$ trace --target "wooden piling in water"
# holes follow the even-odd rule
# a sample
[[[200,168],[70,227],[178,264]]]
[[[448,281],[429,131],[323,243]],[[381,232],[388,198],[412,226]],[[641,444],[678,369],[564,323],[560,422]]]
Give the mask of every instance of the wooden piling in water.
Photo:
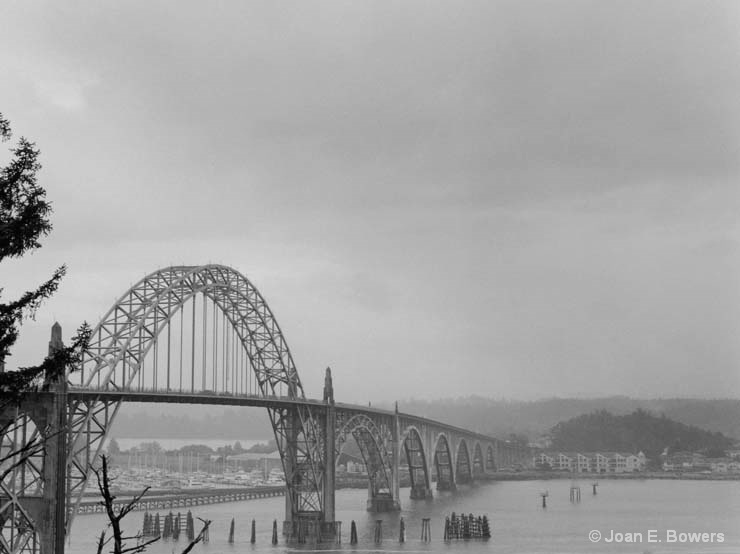
[[[165,540],[171,537],[172,531],[172,513],[164,515],[164,526],[162,535]]]
[[[233,517],[230,524],[230,527],[228,539],[228,543],[233,544],[234,542],[235,524],[235,520]]]
[[[187,511],[187,526],[186,530],[187,536],[188,541],[193,541],[195,537],[194,528],[194,521],[191,510]]]
[[[406,535],[405,528],[405,522],[403,517],[401,517],[400,520],[399,539],[399,543],[404,543],[405,541],[405,533]]]
[[[357,536],[357,531],[356,524],[354,520],[352,520],[351,523],[350,544],[353,545],[357,544],[358,541]]]
[[[421,542],[427,542],[431,541],[430,518],[422,518]]]
[[[593,495],[597,495],[597,489],[598,483],[596,482],[595,481],[592,485]]]
[[[278,542],[278,541],[277,520],[273,520],[272,544],[277,546]]]
[[[491,533],[490,524],[488,519],[486,515],[483,515],[481,523],[481,529],[483,537],[484,538],[489,538],[491,537]]]
[[[375,544],[379,544],[382,543],[383,538],[382,533],[382,526],[383,520],[376,520],[375,525],[374,536],[374,540]]]
[[[255,544],[256,540],[256,523],[254,519],[252,519],[251,526],[251,533],[250,542],[251,544]]]

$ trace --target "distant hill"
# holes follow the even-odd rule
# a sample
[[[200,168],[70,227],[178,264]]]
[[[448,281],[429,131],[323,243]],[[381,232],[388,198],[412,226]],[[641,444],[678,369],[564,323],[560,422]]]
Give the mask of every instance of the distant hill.
[[[740,439],[740,399],[638,399],[621,396],[588,399],[576,398],[550,398],[533,401],[510,401],[472,396],[462,398],[431,400],[405,400],[399,402],[399,409],[404,412],[415,413],[495,436],[506,436],[511,433],[524,434],[532,439],[547,433],[550,428],[559,422],[584,414],[604,409],[616,415],[629,414],[637,410],[644,410],[657,415],[663,414],[668,418],[687,425],[694,425],[713,432],[720,432],[729,437]]]
[[[732,440],[718,432],[713,433],[699,428],[674,421],[664,416],[657,417],[641,409],[627,415],[615,415],[603,410],[587,413],[554,425],[550,432],[553,450],[568,451],[610,451],[643,452],[650,458],[656,458],[667,448],[671,451],[683,451],[700,452],[714,456],[721,456],[723,451],[732,445]]]

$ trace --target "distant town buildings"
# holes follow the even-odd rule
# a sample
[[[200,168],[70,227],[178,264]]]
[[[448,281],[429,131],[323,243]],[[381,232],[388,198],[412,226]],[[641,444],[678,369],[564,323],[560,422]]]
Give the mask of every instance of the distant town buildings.
[[[366,474],[367,470],[366,466],[362,458],[342,452],[337,461],[337,470],[339,474],[347,473],[348,474]]]
[[[533,463],[536,469],[541,469],[579,473],[631,473],[645,470],[647,459],[643,453],[605,452],[543,452],[534,457]]]
[[[545,451],[537,454],[533,459],[534,468],[540,470],[580,473],[616,474],[640,472],[645,470],[647,465],[647,457],[641,452],[636,454],[623,452],[549,452]],[[667,452],[660,456],[662,470],[668,472],[687,472],[713,474],[723,474],[740,473],[740,451],[728,451],[724,457],[708,457],[696,452],[676,452],[669,454]]]
[[[662,467],[663,471],[684,472],[721,473],[740,473],[740,461],[737,457],[729,455],[725,457],[711,458],[695,452],[678,452],[670,454],[664,454],[662,457]]]

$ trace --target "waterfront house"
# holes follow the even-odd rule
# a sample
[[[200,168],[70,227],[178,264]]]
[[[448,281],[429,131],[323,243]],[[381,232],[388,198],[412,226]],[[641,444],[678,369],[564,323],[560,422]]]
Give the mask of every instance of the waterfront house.
[[[580,473],[589,472],[591,471],[591,458],[589,455],[581,453],[577,454],[576,462],[575,471]]]

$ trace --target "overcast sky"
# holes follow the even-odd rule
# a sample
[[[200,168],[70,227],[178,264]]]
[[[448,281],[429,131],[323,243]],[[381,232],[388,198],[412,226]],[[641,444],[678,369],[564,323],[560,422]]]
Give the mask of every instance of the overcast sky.
[[[54,205],[54,230],[37,253],[0,266],[5,300],[42,281],[62,262],[70,269],[58,293],[24,329],[9,366],[35,364],[45,352],[51,323],[59,319],[67,338],[84,318],[93,324],[132,283],[161,266],[218,262],[234,267],[251,279],[268,300],[287,338],[309,396],[320,396],[324,366],[334,368],[336,396],[347,401],[479,395],[531,399],[551,395],[740,396],[740,3],[699,1],[399,2],[3,2],[0,8],[0,108],[16,132],[36,142],[42,152],[40,181]]]

